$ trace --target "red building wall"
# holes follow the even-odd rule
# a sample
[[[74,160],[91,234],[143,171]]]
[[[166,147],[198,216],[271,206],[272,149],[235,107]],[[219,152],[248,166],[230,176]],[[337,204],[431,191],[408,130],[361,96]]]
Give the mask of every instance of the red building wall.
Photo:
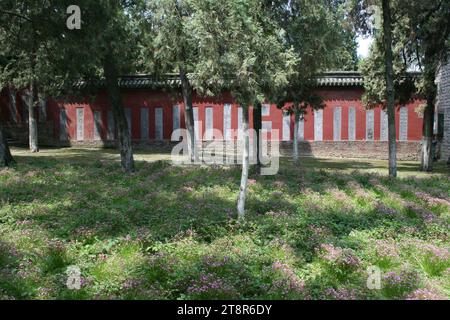
[[[163,134],[164,140],[170,140],[172,132],[173,116],[172,109],[174,105],[180,105],[180,125],[184,129],[184,110],[182,100],[163,91],[149,90],[122,90],[123,106],[131,109],[132,139],[136,141],[141,140],[141,108],[147,108],[149,116],[148,123],[150,140],[155,139],[155,108],[163,108]],[[70,99],[66,101],[49,100],[47,104],[47,121],[53,122],[54,138],[58,141],[60,132],[60,109],[64,108],[67,113],[67,130],[70,140],[77,140],[76,131],[77,125],[76,108],[84,108],[84,141],[94,141],[94,111],[99,111],[101,115],[101,127],[100,134],[102,141],[107,139],[107,113],[109,109],[109,103],[104,91],[94,98],[78,99]],[[366,112],[361,102],[362,88],[348,87],[331,87],[318,90],[318,94],[323,97],[326,106],[323,112],[323,141],[333,141],[333,114],[336,107],[342,107],[341,126],[341,140],[348,140],[348,129],[349,107],[356,107],[356,140],[366,140]],[[205,133],[205,110],[208,106],[213,108],[213,120],[214,128],[223,132],[223,105],[232,104],[232,129],[237,129],[238,123],[238,107],[228,92],[217,97],[205,98],[193,96],[193,105],[198,108],[201,125],[200,134]],[[424,101],[415,100],[405,106],[408,108],[408,141],[420,141],[422,133],[422,118],[415,111],[416,107]],[[273,104],[270,107],[270,115],[262,117],[262,121],[272,121],[272,130],[279,130],[279,139],[283,138],[283,112]],[[305,117],[304,135],[306,141],[314,141],[314,113],[309,109]],[[0,96],[1,110],[0,115],[5,122],[10,121],[10,116],[6,113],[8,100],[7,94],[3,90]],[[380,140],[380,115],[381,109],[377,108],[374,112],[374,141]],[[294,119],[291,115],[290,130],[290,136],[293,140],[294,128]],[[397,138],[399,138],[399,111],[397,108],[396,115]],[[250,108],[250,127],[252,127],[253,116]],[[21,108],[21,99],[17,98],[17,105]]]

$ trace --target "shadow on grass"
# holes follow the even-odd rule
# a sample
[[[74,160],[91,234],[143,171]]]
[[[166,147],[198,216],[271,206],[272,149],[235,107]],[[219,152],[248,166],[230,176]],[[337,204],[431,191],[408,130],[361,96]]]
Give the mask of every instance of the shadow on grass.
[[[250,186],[247,204],[248,224],[236,227],[230,220],[234,216],[240,176],[240,168],[204,167],[176,167],[165,161],[138,161],[136,173],[125,175],[121,170],[114,150],[67,149],[62,151],[56,150],[37,156],[16,156],[19,164],[9,178],[1,181],[0,203],[10,207],[7,218],[0,215],[0,221],[15,229],[17,221],[31,221],[34,228],[44,232],[49,239],[57,239],[63,242],[78,241],[83,245],[92,245],[99,241],[107,242],[130,235],[135,236],[145,233],[147,243],[165,242],[188,232],[194,233],[199,241],[206,243],[238,233],[251,233],[255,235],[255,241],[263,245],[277,239],[284,239],[294,250],[300,261],[309,262],[316,258],[318,245],[329,242],[344,243],[348,246],[356,245],[347,240],[352,231],[376,231],[384,228],[394,237],[400,235],[405,228],[414,228],[419,232],[432,228],[418,213],[412,213],[401,207],[391,211],[379,206],[387,195],[382,187],[388,189],[392,196],[406,201],[414,201],[412,194],[404,191],[401,187],[405,183],[421,187],[422,192],[435,197],[434,188],[448,188],[448,176],[399,178],[395,181],[378,174],[363,171],[384,168],[381,164],[361,161],[353,163],[327,159],[302,159],[301,166],[293,166],[289,159],[282,159],[280,173],[275,176],[256,177],[253,167],[249,177],[254,180]],[[64,253],[50,248],[41,256],[43,272],[54,276],[51,281],[57,296],[67,298],[82,298],[90,295],[84,291],[76,295],[66,290],[60,276],[71,262]],[[10,273],[0,284],[13,297],[32,297],[36,294],[27,283]],[[8,272],[19,267],[21,258],[8,262],[4,262],[12,248],[5,242],[5,254],[0,256],[0,266]],[[416,165],[402,164],[405,172]],[[324,234],[316,235],[319,228],[325,229]],[[417,200],[417,205],[426,205]]]
[[[19,163],[26,164],[25,170],[36,171],[37,178],[23,177],[17,181],[10,181],[0,196],[0,200],[13,206],[20,205],[29,208],[29,215],[16,218],[32,218],[56,237],[74,237],[79,233],[102,238],[121,236],[145,227],[159,240],[166,239],[188,229],[200,229],[206,226],[226,225],[229,218],[235,216],[235,204],[240,176],[240,168],[182,167],[174,167],[167,161],[138,161],[136,173],[124,175],[116,162],[110,158],[116,154],[114,150],[91,150],[67,148],[60,154],[36,157],[32,156],[17,156]],[[299,196],[308,189],[323,195],[333,189],[345,189],[349,181],[356,181],[369,190],[376,188],[367,181],[372,177],[380,178],[368,173],[344,172],[350,168],[348,164],[326,159],[305,159],[299,167],[293,167],[289,160],[283,160],[279,175],[257,177],[252,169],[250,178],[256,179],[258,185],[250,192],[247,206],[249,217],[273,211],[284,211],[291,214],[309,214],[295,202],[285,200],[285,196]],[[368,229],[383,224],[386,217],[369,212],[365,214],[337,207],[318,212],[325,217],[323,222],[332,221],[342,226],[343,232],[364,224]],[[401,178],[394,182],[381,177],[380,181],[389,187],[401,185],[405,179]],[[378,168],[368,162],[357,162],[358,168]],[[410,197],[398,188],[390,188],[401,198]],[[417,184],[426,184],[430,178],[415,178]],[[263,197],[257,196],[263,192],[268,193]]]

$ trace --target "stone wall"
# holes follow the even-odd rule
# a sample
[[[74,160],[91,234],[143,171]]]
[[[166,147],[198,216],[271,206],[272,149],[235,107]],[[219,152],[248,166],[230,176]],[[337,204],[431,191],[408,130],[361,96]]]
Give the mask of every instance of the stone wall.
[[[300,156],[331,158],[345,158],[349,159],[354,158],[388,159],[388,141],[341,141],[337,142],[333,141],[303,141],[299,143],[299,150]],[[397,141],[397,160],[403,160],[418,161],[420,158],[420,141],[407,142],[405,141]],[[293,142],[280,142],[279,147],[280,154],[283,156],[292,156],[292,148]],[[204,149],[207,149],[208,142],[203,142]],[[239,145],[235,147],[239,149]]]
[[[337,142],[331,141],[326,141],[320,142],[316,141],[314,142],[300,142],[299,147],[300,155],[306,156],[323,157],[346,158],[363,158],[384,159],[388,159],[388,141],[341,141]],[[418,141],[410,142],[402,141],[397,143],[397,160],[419,160],[420,148],[420,142]],[[281,154],[290,156],[292,153],[292,142],[283,142],[280,148]]]
[[[303,141],[299,143],[299,151],[301,156],[325,157],[344,158],[363,158],[388,159],[388,141]],[[40,123],[38,127],[39,131],[39,145],[45,147],[45,146],[66,147],[117,147],[117,142],[97,140],[93,141],[60,141],[53,138],[53,123],[48,121],[45,125]],[[398,141],[397,159],[401,160],[419,160],[420,148],[420,141]],[[5,128],[9,139],[16,145],[28,145],[28,124],[21,124],[18,126],[6,126]],[[145,142],[136,140],[132,144],[140,149],[162,148],[166,151],[170,152],[175,143],[168,141],[162,141],[150,140]],[[280,153],[284,156],[292,156],[292,141],[280,142]],[[211,142],[202,142],[206,151]],[[218,144],[223,144],[223,141],[219,141]],[[240,148],[237,144],[235,148]]]
[[[437,98],[438,112],[444,114],[444,134],[443,141],[441,147],[441,159],[446,160],[450,158],[450,62],[447,63],[440,68],[440,70],[436,80],[438,87],[438,96]]]

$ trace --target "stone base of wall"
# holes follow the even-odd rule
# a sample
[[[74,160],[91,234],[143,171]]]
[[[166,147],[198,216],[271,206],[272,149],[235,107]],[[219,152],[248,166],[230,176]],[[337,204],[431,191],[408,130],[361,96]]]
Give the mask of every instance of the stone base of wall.
[[[299,142],[299,151],[301,155],[320,157],[349,158],[363,158],[388,159],[388,141],[383,141],[316,141],[312,142]],[[420,141],[413,141],[405,142],[397,142],[397,160],[420,160]],[[280,148],[282,155],[292,155],[292,142],[282,142]]]
[[[299,143],[299,151],[301,156],[322,157],[347,158],[363,158],[384,159],[388,158],[388,141],[303,141]],[[38,123],[39,136],[38,138],[40,147],[81,147],[104,148],[112,148],[117,147],[117,141],[105,141],[101,140],[95,141],[59,141],[53,138],[53,123],[49,122],[45,124]],[[397,156],[398,160],[420,160],[420,141],[410,141],[408,142],[398,142],[397,147]],[[28,145],[28,126],[26,123],[18,125],[5,125],[5,131],[8,138],[12,140],[14,145]],[[134,140],[132,146],[142,149],[159,148],[157,149],[170,151],[177,143],[168,141],[144,141]],[[292,156],[292,142],[279,142],[281,156]],[[205,151],[211,148],[211,142],[202,142]],[[240,150],[240,146],[238,143],[233,150]],[[224,145],[224,141],[215,141],[220,145]],[[224,154],[228,150],[223,150]]]
[[[331,158],[361,158],[384,159],[388,159],[388,141],[303,141],[299,143],[299,152],[300,156]],[[420,151],[421,141],[416,141],[402,142],[397,142],[397,160],[410,160],[415,161],[420,160]],[[279,143],[279,154],[282,156],[292,156],[293,144],[292,140],[288,142],[284,141]],[[203,147],[206,151],[211,142],[203,142]],[[242,145],[237,144],[235,148],[240,153]],[[271,150],[271,143],[269,142],[267,149]]]

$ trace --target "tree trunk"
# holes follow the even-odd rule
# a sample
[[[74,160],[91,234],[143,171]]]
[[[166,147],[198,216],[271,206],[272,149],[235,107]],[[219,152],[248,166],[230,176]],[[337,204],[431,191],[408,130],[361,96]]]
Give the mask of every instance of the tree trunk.
[[[431,50],[426,50],[424,58],[424,70],[423,75],[425,83],[426,101],[426,106],[424,111],[423,122],[422,142],[421,163],[421,170],[427,172],[431,172],[433,168],[433,139],[435,108],[434,103],[437,92],[437,87],[435,83],[437,70],[435,62],[433,58],[435,58],[435,53]]]
[[[294,164],[298,164],[299,162],[299,153],[298,146],[299,140],[298,133],[300,117],[300,113],[297,107],[298,106],[294,106],[295,111],[294,112],[295,117],[294,132],[293,151],[293,160]]]
[[[424,111],[423,126],[422,150],[421,155],[421,170],[427,172],[432,171],[433,162],[432,155],[432,143],[434,120],[434,104],[433,106],[434,99],[433,95],[429,94],[428,93],[426,107]]]
[[[427,172],[432,171],[432,142],[433,120],[434,117],[433,112],[433,106],[428,103],[424,111],[423,126],[422,148],[421,157],[421,170]]]
[[[261,173],[261,148],[260,143],[262,143],[261,139],[262,119],[262,105],[259,103],[255,103],[253,110],[253,127],[255,131],[256,135],[255,135],[254,139],[256,139],[256,164],[257,174],[260,175]]]
[[[384,35],[385,57],[385,68],[386,78],[387,98],[386,96],[387,104],[388,123],[389,155],[389,177],[397,177],[397,172],[396,149],[397,148],[396,141],[395,112],[394,90],[393,77],[393,64],[392,41],[391,14],[390,9],[389,0],[382,0],[383,18],[383,29]]]
[[[6,138],[4,134],[2,126],[0,122],[0,168],[3,167],[7,167],[14,163],[14,160],[11,154]]]
[[[238,217],[241,221],[245,216],[245,203],[248,183],[249,163],[250,144],[249,137],[249,120],[248,109],[247,105],[241,104],[243,107],[243,137],[244,141],[243,148],[243,157],[241,178],[240,189],[238,200],[237,209],[238,213]]]
[[[188,145],[188,151],[190,160],[193,164],[198,159],[198,155],[197,151],[195,131],[193,110],[192,99],[192,89],[190,85],[189,80],[187,77],[187,73],[184,66],[179,66],[179,72],[180,78],[185,111],[185,125],[187,130],[189,134]]]
[[[115,123],[117,128],[122,168],[127,172],[134,172],[134,161],[131,140],[131,135],[122,102],[119,85],[118,84],[118,73],[114,58],[109,53],[103,61],[103,66],[107,89],[108,97],[109,97],[113,113]]]
[[[30,83],[30,84],[28,100],[28,105],[29,127],[29,147],[31,152],[34,153],[39,152],[38,143],[38,133],[36,115],[34,106],[35,87],[33,82]]]

